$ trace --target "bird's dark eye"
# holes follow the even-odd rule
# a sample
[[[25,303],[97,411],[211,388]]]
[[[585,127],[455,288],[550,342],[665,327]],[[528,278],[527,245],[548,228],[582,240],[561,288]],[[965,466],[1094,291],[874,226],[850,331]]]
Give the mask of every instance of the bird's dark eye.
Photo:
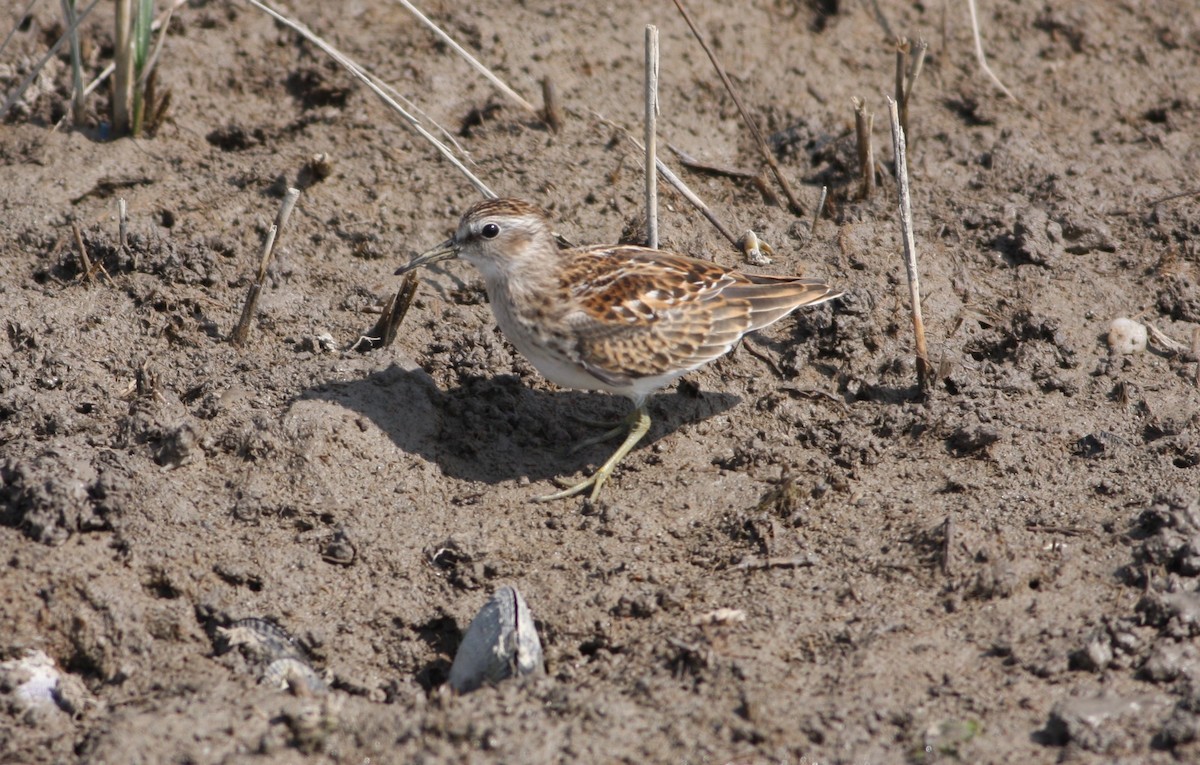
[[[492,223],[486,223],[480,230],[481,236],[486,239],[494,239],[500,232],[500,228],[498,224]]]

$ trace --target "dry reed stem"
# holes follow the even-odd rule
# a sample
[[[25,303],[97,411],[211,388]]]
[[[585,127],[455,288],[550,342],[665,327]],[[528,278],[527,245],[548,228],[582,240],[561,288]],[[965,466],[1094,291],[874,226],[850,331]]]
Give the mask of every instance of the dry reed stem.
[[[922,392],[926,392],[932,381],[929,358],[927,350],[921,304],[919,274],[913,228],[908,174],[907,172],[905,138],[899,122],[898,102],[887,97],[891,126],[898,187],[899,208],[905,264],[910,290],[911,313],[915,339],[916,359],[919,386]]]
[[[658,249],[658,224],[656,156],[657,135],[659,47],[658,29],[653,25],[645,25],[645,128],[644,132],[645,152],[645,170],[644,174],[646,215],[647,219],[647,246],[652,249]]]
[[[124,135],[129,132],[132,119],[133,58],[131,42],[133,31],[133,0],[116,0],[115,19],[113,108],[113,135]]]
[[[377,83],[377,79],[354,61],[303,25],[281,14],[258,0],[245,0],[249,3],[299,34],[322,50],[354,77],[368,87],[390,108],[402,117],[410,126],[474,185],[477,190],[486,197],[494,199],[498,196],[467,168],[449,148],[430,133],[418,120],[391,97],[381,85]]]
[[[776,179],[788,201],[791,211],[796,215],[803,215],[803,207],[795,196],[778,163],[763,137],[757,124],[748,114],[722,65],[703,37],[699,32],[681,0],[673,0],[676,6],[695,37],[708,56],[722,82],[729,93],[761,153]]]
[[[249,335],[250,327],[273,254],[278,235],[286,224],[300,193],[298,189],[288,188],[274,223],[268,232],[261,254],[257,273],[248,290],[247,297],[240,318],[230,337],[231,342],[238,347],[243,347]]]
[[[434,33],[453,50],[457,53],[473,68],[487,79],[499,90],[532,114],[538,114],[538,110],[530,103],[502,81],[445,32],[423,14],[408,0],[395,0],[412,13],[423,24]]]
[[[858,195],[860,199],[868,199],[873,195],[875,188],[875,164],[872,132],[874,115],[866,110],[865,102],[857,98],[853,98],[852,102],[854,106],[856,135],[857,154],[860,167],[860,185]]]

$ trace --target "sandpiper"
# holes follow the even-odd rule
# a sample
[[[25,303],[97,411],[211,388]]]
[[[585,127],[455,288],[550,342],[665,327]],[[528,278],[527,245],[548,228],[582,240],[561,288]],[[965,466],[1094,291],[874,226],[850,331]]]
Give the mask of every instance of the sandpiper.
[[[399,275],[421,266],[456,257],[468,261],[481,272],[491,308],[504,335],[545,378],[564,388],[603,391],[628,397],[635,407],[625,421],[609,432],[580,444],[577,449],[627,433],[623,443],[588,479],[537,500],[546,501],[569,497],[590,489],[593,502],[616,466],[648,432],[651,422],[645,406],[646,397],[687,373],[728,352],[743,335],[771,324],[800,307],[824,302],[842,295],[820,279],[740,273],[710,262],[667,251],[628,245],[609,245],[559,249],[547,212],[519,199],[501,198],[476,203],[462,216],[454,236],[421,254],[395,272]]]

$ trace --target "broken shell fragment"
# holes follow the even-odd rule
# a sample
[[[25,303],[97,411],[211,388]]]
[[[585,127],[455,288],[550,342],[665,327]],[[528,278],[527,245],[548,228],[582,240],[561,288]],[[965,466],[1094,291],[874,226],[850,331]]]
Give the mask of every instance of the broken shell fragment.
[[[530,612],[520,593],[514,587],[504,586],[484,605],[472,621],[466,632],[457,652],[449,674],[449,683],[456,692],[465,693],[475,690],[486,683],[495,683],[513,676],[539,673],[543,671],[543,656],[541,644]]]
[[[258,618],[245,618],[232,623],[229,628],[217,627],[217,633],[228,651],[238,647],[245,657],[260,666],[260,682],[280,690],[290,690],[294,695],[307,696],[327,693],[328,687],[326,679],[312,668],[304,651],[283,628],[269,621]]]
[[[12,702],[18,711],[42,707],[49,708],[57,705],[56,695],[60,679],[60,674],[53,659],[40,650],[30,650],[24,658],[0,662],[0,691],[11,693]]]
[[[1147,346],[1148,332],[1146,326],[1133,320],[1124,317],[1115,319],[1111,323],[1107,339],[1109,347],[1117,354],[1130,354],[1144,351]]]

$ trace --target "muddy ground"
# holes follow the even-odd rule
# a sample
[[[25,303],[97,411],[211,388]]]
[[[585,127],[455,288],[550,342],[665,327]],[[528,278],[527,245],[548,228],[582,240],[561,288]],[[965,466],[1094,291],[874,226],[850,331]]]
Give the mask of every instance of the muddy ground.
[[[759,173],[764,163],[704,54],[670,3],[425,2],[426,11],[536,105],[543,76],[556,83],[565,114],[559,133],[497,92],[393,2],[295,3],[287,10],[387,81],[452,133],[491,188],[547,206],[570,241],[615,241],[642,210],[640,156],[614,125],[640,133],[643,25],[657,23],[662,37],[660,140],[665,158],[733,230],[752,229],[776,249],[770,272],[821,275],[847,295],[779,323],[654,399],[652,436],[623,463],[598,503],[529,501],[598,465],[612,446],[569,451],[594,430],[576,418],[619,418],[626,402],[549,385],[498,334],[479,280],[464,264],[425,281],[394,345],[369,352],[349,351],[399,285],[393,269],[446,235],[478,193],[370,94],[295,34],[243,3],[194,1],[177,9],[160,61],[171,104],[152,137],[109,140],[105,89],[92,97],[84,127],[56,126],[69,97],[67,58],[55,57],[0,129],[0,315],[0,762],[623,762],[627,763],[1182,762],[1200,759],[1200,435],[1193,332],[1199,327],[1200,9],[1194,2],[1053,4],[983,0],[980,11],[990,63],[1020,102],[991,86],[975,63],[965,3],[746,2],[690,4],[807,210],[797,216],[751,181],[685,169],[667,143],[704,161]],[[938,376],[926,397],[917,390],[884,95],[894,89],[895,35],[927,39],[931,49],[910,106],[910,162],[929,351]],[[545,646],[545,674],[455,697],[444,686],[462,632],[492,591],[508,583],[525,594]],[[9,94],[62,30],[56,3],[7,5],[0,80]],[[249,617],[281,627],[321,679],[288,692],[260,680],[264,661],[222,631]],[[662,187],[662,228],[667,245],[733,266],[744,260],[677,192]],[[280,243],[246,347],[228,342],[285,187],[304,190]],[[873,110],[881,174],[878,195],[858,201],[851,98]],[[1105,338],[1114,317],[1133,317],[1183,345],[1113,355]],[[99,7],[85,24],[87,72],[97,73],[112,55],[111,8]],[[119,246],[117,198],[128,200],[128,244]],[[809,221],[823,185],[831,200],[814,232]],[[35,657],[48,683],[25,702]]]

